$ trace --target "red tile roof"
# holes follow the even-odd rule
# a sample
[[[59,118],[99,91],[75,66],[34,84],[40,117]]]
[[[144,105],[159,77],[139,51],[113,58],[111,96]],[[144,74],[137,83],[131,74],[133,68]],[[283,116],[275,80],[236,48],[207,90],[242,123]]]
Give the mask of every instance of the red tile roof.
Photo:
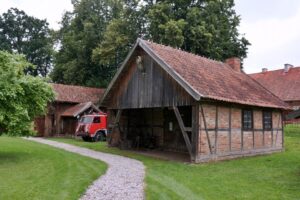
[[[52,86],[56,95],[55,100],[55,101],[64,102],[68,102],[79,103],[88,102],[90,101],[96,104],[98,103],[103,94],[105,90],[103,89],[87,87],[79,86],[67,85],[61,84],[57,84],[51,83]]]
[[[91,102],[86,102],[84,103],[80,103],[73,106],[64,111],[61,115],[62,116],[75,117],[79,115],[85,111],[90,108],[93,108],[94,111],[99,112],[101,111]]]
[[[294,67],[289,69],[289,71],[285,73],[283,69],[252,74],[249,75],[253,78],[284,101],[291,101],[300,100],[300,67]]]
[[[166,46],[147,41],[140,40],[150,48],[155,55],[156,55],[173,70],[196,91],[204,98],[249,105],[265,107],[283,108],[285,109],[290,107],[286,104],[273,94],[243,72],[234,71],[231,67],[224,63],[206,58],[176,49]]]

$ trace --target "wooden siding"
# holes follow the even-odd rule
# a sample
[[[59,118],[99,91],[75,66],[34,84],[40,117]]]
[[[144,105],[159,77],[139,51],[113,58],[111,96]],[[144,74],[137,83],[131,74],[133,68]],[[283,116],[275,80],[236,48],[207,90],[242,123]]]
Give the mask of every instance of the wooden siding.
[[[121,109],[132,108],[148,108],[161,107],[180,106],[191,105],[193,101],[192,97],[169,75],[147,54],[143,54],[143,64],[145,68],[145,72],[144,73],[138,69],[134,61],[136,57],[135,55],[132,60],[129,64],[129,68],[127,71],[126,76],[121,77],[121,80],[119,80],[117,88],[115,89],[111,100],[108,106],[110,108],[117,108]]]

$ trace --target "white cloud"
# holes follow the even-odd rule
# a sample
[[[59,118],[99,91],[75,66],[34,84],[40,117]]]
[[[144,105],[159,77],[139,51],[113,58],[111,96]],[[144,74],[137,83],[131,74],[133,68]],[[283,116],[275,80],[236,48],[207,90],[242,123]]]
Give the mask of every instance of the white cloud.
[[[260,71],[262,67],[266,67],[270,69],[282,68],[284,63],[291,62],[297,62],[290,64],[300,65],[300,57],[294,51],[299,51],[300,45],[300,8],[294,14],[286,18],[277,18],[273,16],[269,16],[272,18],[264,19],[260,19],[250,23],[242,20],[240,30],[241,33],[245,33],[246,37],[252,44],[249,48],[248,58],[245,61],[245,68],[248,73],[256,72]]]
[[[6,12],[9,8],[14,7],[23,10],[29,15],[42,19],[46,19],[49,23],[51,28],[53,28],[57,30],[59,26],[58,22],[61,20],[62,16],[65,11],[71,11],[72,7],[71,0],[1,0],[0,3],[0,13]]]

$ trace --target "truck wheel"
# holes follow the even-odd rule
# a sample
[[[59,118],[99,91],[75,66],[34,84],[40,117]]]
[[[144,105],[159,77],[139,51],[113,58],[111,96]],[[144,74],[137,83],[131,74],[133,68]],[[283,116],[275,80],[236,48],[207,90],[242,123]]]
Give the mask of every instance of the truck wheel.
[[[93,138],[94,143],[95,142],[100,141],[105,141],[106,139],[105,133],[101,131],[98,131]]]
[[[106,141],[106,134],[102,131],[99,132],[100,138],[99,136],[99,141]]]
[[[89,138],[85,136],[82,136],[83,141],[87,141],[85,142],[89,141]]]

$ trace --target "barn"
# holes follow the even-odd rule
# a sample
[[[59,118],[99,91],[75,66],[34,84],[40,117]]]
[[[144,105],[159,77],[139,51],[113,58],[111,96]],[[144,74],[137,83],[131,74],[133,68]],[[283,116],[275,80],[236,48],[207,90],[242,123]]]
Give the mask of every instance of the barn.
[[[196,163],[269,153],[282,151],[284,143],[282,120],[282,111],[290,107],[247,75],[241,69],[240,59],[236,58],[227,59],[225,63],[209,59],[166,46],[143,40],[139,38],[134,46],[110,83],[100,103],[108,109],[110,137],[108,141],[110,145],[120,147],[124,149],[130,149],[165,152],[184,153],[191,161]]]
[[[57,135],[74,135],[76,127],[79,117],[85,114],[89,113],[98,112],[100,111],[97,105],[104,92],[104,89],[95,88],[69,85],[51,83],[51,87],[52,87],[55,94],[55,98],[53,102],[49,103],[47,107],[47,113],[42,116],[36,117],[34,121],[34,128],[38,136],[45,136],[45,137]]]

